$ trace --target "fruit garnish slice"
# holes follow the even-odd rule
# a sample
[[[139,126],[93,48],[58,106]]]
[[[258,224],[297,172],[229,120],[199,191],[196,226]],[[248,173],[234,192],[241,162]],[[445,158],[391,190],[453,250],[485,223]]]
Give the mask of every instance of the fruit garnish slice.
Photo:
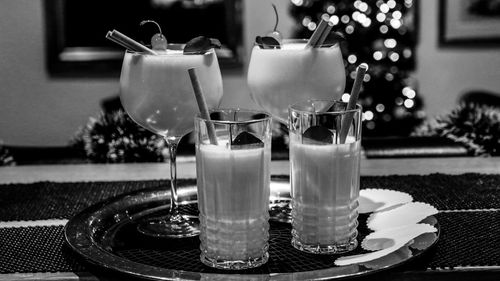
[[[280,43],[274,38],[272,37],[266,36],[262,37],[258,36],[256,38],[256,42],[260,48],[265,49],[280,49],[281,47]]]
[[[203,36],[199,36],[192,39],[186,43],[183,53],[186,55],[193,54],[203,54],[207,52],[209,50],[213,48],[221,48],[221,44],[219,40],[218,39],[210,38]]]
[[[259,147],[264,147],[264,143],[257,137],[253,134],[249,132],[245,131],[244,131],[240,133],[231,142],[231,149],[243,149]]]
[[[256,36],[255,41],[257,45],[261,48],[264,48],[263,44],[264,46],[264,44],[261,36]]]
[[[345,35],[340,32],[330,32],[326,38],[323,44],[329,46],[329,45],[333,45],[339,42],[344,41],[346,40]]]
[[[144,26],[145,24],[150,23],[155,24],[159,31],[159,33],[154,34],[151,39],[151,45],[153,50],[160,51],[166,51],[167,49],[167,43],[168,43],[166,38],[162,33],[160,25],[156,22],[152,20],[143,20],[140,24],[140,26]]]
[[[163,51],[167,50],[167,41],[166,37],[162,34],[161,33],[157,33],[152,37],[151,41],[152,49],[155,50],[163,50]]]
[[[326,145],[334,143],[333,142],[333,134],[330,130],[325,127],[321,126],[311,126],[303,133],[302,138],[302,143],[305,144]]]
[[[281,34],[277,29],[277,27],[279,23],[279,17],[277,9],[275,4],[272,4],[273,9],[275,14],[275,25],[272,32],[268,33],[267,36],[267,37],[271,37],[275,39],[280,44],[283,38]]]
[[[280,49],[281,47],[282,36],[281,34],[277,29],[278,24],[279,22],[279,18],[276,6],[275,4],[271,4],[274,10],[275,16],[275,25],[273,29],[273,31],[268,33],[267,36],[257,36],[256,38],[256,42],[261,49]]]

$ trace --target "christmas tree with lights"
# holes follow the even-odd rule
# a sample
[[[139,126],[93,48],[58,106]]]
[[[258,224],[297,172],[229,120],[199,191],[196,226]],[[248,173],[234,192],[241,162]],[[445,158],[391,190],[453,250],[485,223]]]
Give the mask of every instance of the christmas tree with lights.
[[[366,0],[362,1],[334,0],[291,0],[291,14],[297,21],[295,37],[300,38],[308,38],[312,34],[321,18],[329,20],[335,25],[333,31],[341,32],[347,39],[341,43],[347,77],[346,92],[349,92],[354,81],[356,66],[363,62],[369,63],[370,68],[364,79],[364,84],[359,101],[363,107],[363,136],[385,136],[394,135],[403,136],[408,135],[412,132],[414,127],[421,123],[426,114],[421,110],[422,102],[417,92],[415,79],[410,76],[415,67],[416,21],[414,0]],[[348,100],[347,93],[342,98]]]

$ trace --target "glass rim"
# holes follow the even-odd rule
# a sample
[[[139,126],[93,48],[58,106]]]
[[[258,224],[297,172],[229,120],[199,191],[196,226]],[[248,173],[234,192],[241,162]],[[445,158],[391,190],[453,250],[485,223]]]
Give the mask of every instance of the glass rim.
[[[237,108],[219,108],[215,109],[209,109],[209,113],[218,112],[242,112],[249,113],[262,114],[266,116],[265,117],[245,120],[231,121],[233,120],[209,120],[202,117],[201,118],[201,113],[197,113],[195,116],[195,121],[200,121],[226,125],[231,124],[249,124],[261,122],[269,120],[273,120],[271,114],[265,111]]]
[[[184,43],[168,43],[167,46],[167,50],[176,51],[182,51],[182,53],[159,53],[155,55],[153,54],[142,51],[137,51],[126,49],[125,52],[126,53],[143,56],[169,56],[169,57],[173,56],[194,55],[205,55],[213,53],[215,54],[215,49],[213,48],[208,49],[205,53],[192,52],[184,53],[183,51],[186,44]]]
[[[362,112],[362,106],[360,103],[356,103],[356,107],[353,109],[346,110],[342,111],[327,111],[323,112],[317,111],[312,111],[299,109],[296,107],[300,104],[303,104],[317,102],[325,102],[340,103],[348,105],[347,104],[349,103],[339,100],[317,99],[309,99],[307,100],[303,100],[292,104],[288,106],[289,112],[296,112],[300,114],[319,115],[317,114],[338,115],[350,113]]]
[[[282,39],[281,42],[284,43],[306,43],[310,40],[309,39],[303,38],[290,38],[286,39]],[[328,48],[337,46],[338,47],[339,46],[339,42],[337,41],[333,43],[324,43],[318,46],[321,48],[328,47]],[[254,46],[263,46],[263,45],[256,42],[254,42]],[[288,51],[302,50],[304,49],[285,49]],[[277,50],[275,49],[263,49],[262,47],[262,50]]]

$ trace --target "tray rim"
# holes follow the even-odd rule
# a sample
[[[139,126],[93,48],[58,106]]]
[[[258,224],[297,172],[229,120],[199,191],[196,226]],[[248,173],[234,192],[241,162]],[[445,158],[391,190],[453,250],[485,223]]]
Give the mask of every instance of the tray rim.
[[[170,197],[168,190],[159,190],[157,188],[139,190],[109,198],[86,208],[69,220],[64,227],[64,233],[65,243],[76,253],[87,262],[100,267],[135,277],[144,278],[152,280],[199,280],[203,277],[228,278],[250,280],[328,280],[333,279],[337,280],[342,279],[369,275],[397,267],[407,263],[419,257],[435,246],[439,239],[441,230],[438,220],[433,216],[436,221],[436,239],[426,249],[417,251],[414,255],[415,250],[412,250],[412,256],[395,264],[385,266],[380,268],[343,274],[338,274],[333,276],[328,274],[341,269],[347,270],[358,266],[357,264],[309,271],[262,274],[242,274],[237,271],[229,271],[226,273],[206,273],[163,268],[135,262],[119,256],[102,248],[101,246],[94,242],[88,231],[90,226],[87,223],[91,216],[108,205],[125,200],[130,197],[137,197],[143,193],[150,193],[161,192],[166,193],[166,198]],[[189,184],[186,186],[179,186],[179,195],[183,194],[191,197],[196,194],[196,185]],[[196,199],[182,201],[182,204],[188,204],[196,202]],[[276,181],[281,181],[284,179],[279,179]],[[315,275],[311,279],[311,274]]]

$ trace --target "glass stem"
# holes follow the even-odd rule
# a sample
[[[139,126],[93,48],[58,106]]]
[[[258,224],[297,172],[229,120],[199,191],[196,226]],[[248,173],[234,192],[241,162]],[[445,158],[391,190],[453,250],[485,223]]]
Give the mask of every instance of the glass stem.
[[[170,215],[173,220],[179,216],[178,204],[177,183],[176,155],[179,140],[175,139],[176,140],[168,139],[167,144],[169,150],[170,160],[170,174],[171,178],[170,183],[171,190],[170,207]]]

